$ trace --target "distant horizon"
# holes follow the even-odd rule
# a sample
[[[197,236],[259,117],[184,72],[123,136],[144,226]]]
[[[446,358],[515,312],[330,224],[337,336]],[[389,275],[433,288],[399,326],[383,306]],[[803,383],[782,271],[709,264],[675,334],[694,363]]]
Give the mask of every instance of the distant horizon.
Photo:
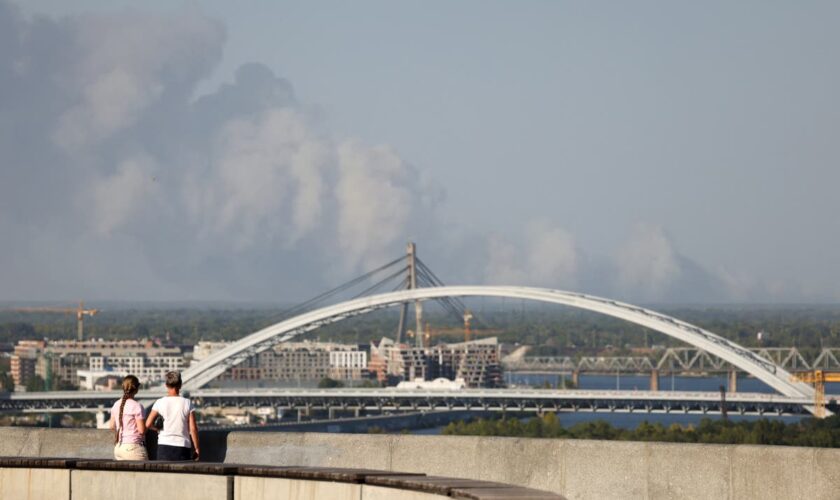
[[[191,309],[242,310],[253,309],[257,310],[280,309],[297,306],[304,301],[292,302],[209,300],[173,300],[169,301],[147,300],[84,300],[85,308],[97,308],[104,312],[109,308],[113,310],[146,309]],[[661,302],[659,303],[634,303],[633,305],[653,310],[702,309],[707,308],[726,310],[727,309],[836,309],[840,310],[840,303],[791,303],[775,302],[768,303],[734,302],[683,303],[675,302]],[[72,308],[79,306],[77,301],[27,300],[0,300],[0,314],[13,312],[9,308],[20,307],[46,307],[51,306]],[[532,308],[583,311],[569,306],[542,303],[534,301],[525,301],[525,308]],[[485,310],[493,312],[504,312],[522,308],[522,305],[502,307],[485,307]],[[447,313],[432,310],[431,314],[445,315]],[[394,306],[384,310],[394,309],[399,306]]]

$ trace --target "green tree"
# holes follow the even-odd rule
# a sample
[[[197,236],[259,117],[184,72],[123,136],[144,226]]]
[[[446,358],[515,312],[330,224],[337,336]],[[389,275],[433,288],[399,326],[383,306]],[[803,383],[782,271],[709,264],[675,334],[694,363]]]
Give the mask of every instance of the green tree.
[[[325,377],[320,380],[318,384],[318,388],[335,388],[344,387],[344,384],[341,382],[328,377]]]
[[[14,383],[13,379],[10,374],[4,371],[5,372],[0,372],[0,391],[6,391],[10,392],[14,390]]]
[[[45,382],[43,378],[37,375],[35,375],[26,380],[25,385],[27,392],[40,392],[45,391]]]

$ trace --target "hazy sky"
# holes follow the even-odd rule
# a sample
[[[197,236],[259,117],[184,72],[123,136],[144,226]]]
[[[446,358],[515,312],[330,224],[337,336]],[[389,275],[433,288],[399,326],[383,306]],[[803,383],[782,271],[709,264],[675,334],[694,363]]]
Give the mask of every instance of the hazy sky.
[[[837,194],[840,177],[840,29],[840,2],[486,2],[241,2],[97,1],[29,0],[23,4],[0,2],[0,299],[296,300],[313,294],[401,253],[408,238],[417,240],[423,259],[447,282],[552,286],[643,302],[833,302],[840,299],[840,199]]]

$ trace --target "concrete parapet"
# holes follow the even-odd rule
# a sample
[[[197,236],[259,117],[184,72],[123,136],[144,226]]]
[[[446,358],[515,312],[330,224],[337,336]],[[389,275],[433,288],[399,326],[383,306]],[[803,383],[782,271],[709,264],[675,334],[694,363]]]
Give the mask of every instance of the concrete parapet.
[[[607,453],[600,441],[566,440],[561,442],[562,461],[560,465],[562,469],[563,490],[574,492],[571,498],[594,498],[593,493],[597,492],[597,498],[606,499],[649,498],[647,485],[648,455],[637,443],[621,442],[612,442]]]
[[[0,427],[0,456],[41,457],[113,458],[113,433],[108,430],[78,429],[57,429],[14,427]]]
[[[551,491],[571,499],[600,498],[634,499],[707,498],[757,499],[777,498],[836,499],[840,488],[840,450],[773,446],[717,445],[455,436],[381,435],[256,432],[232,432],[215,440],[217,460],[245,475],[252,475],[236,462],[289,468],[316,467],[348,468],[423,474],[502,483]],[[111,458],[110,435],[106,432],[0,428],[0,454],[39,456],[45,449],[60,450],[57,455],[74,456],[73,446],[85,445],[81,455],[101,449],[102,458]],[[411,482],[418,493],[440,494],[432,487],[435,477],[410,480],[384,477],[371,480],[370,486],[387,487],[387,481]],[[229,474],[227,469],[209,470],[205,473],[222,475]],[[300,475],[293,477],[286,471],[287,478],[309,479]],[[209,455],[208,442],[203,447],[204,455]],[[83,440],[103,440],[101,445]],[[145,465],[150,470],[158,465]]]
[[[237,476],[235,479],[234,500],[315,500],[319,499],[342,500],[357,500],[362,498],[362,485],[358,484],[294,479],[257,477],[245,477]],[[396,498],[392,489],[390,498]],[[399,499],[403,498],[400,494]]]
[[[411,472],[424,472],[430,475],[450,476],[489,481],[497,481],[559,492],[563,482],[563,470],[557,465],[562,462],[561,449],[563,441],[551,439],[479,438],[468,436],[428,436],[392,435],[390,444],[391,470]]]
[[[361,500],[392,500],[394,497],[394,489],[385,487],[366,485],[362,485],[361,496]],[[438,500],[448,498],[449,496],[419,491],[405,491],[400,493],[400,500]]]
[[[730,465],[729,450],[733,446],[721,445],[682,445],[651,443],[643,447],[646,451],[646,480],[647,496],[654,499],[683,498],[715,500],[729,498],[731,470]]]
[[[481,500],[531,500],[540,499],[563,500],[558,494],[494,482],[465,480],[371,470],[342,468],[276,467],[214,463],[176,462],[118,462],[111,460],[88,460],[0,457],[0,498],[24,499],[95,500],[117,498],[136,500],[151,498],[174,498],[262,500],[357,500],[386,498],[396,500],[428,500],[450,498]]]
[[[313,466],[383,468],[387,470],[424,473],[506,483],[547,490],[573,498],[669,499],[674,498],[760,498],[779,496],[821,499],[835,499],[840,488],[840,450],[766,446],[718,445],[454,436],[305,434],[289,433],[233,433],[228,436],[228,457],[235,459],[248,456],[260,463],[283,465],[302,463]]]
[[[211,476],[200,474],[156,473],[104,470],[73,470],[71,476],[72,499],[111,500],[117,498],[128,500],[145,500],[153,498],[191,498],[213,500],[228,500],[228,478],[224,476]]]
[[[248,463],[260,465],[313,466],[328,467],[361,467],[370,469],[393,470],[390,461],[390,444],[393,437],[389,435],[306,433],[239,432],[231,432],[227,438],[227,449],[223,459],[227,463]],[[341,436],[340,440],[333,439],[336,436]]]
[[[29,500],[70,500],[70,470],[62,469],[16,468],[0,468],[0,499]]]

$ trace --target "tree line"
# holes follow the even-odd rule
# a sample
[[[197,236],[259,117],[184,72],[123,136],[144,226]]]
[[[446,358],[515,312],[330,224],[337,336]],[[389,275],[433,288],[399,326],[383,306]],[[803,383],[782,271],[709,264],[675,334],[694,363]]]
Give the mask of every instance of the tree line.
[[[579,423],[565,428],[555,413],[546,413],[540,416],[524,420],[516,418],[482,419],[453,422],[446,426],[441,433],[448,435],[504,436],[513,437],[587,439],[604,440],[729,444],[757,444],[835,448],[840,447],[840,416],[836,415],[823,419],[807,418],[795,423],[785,423],[779,420],[761,419],[753,421],[735,421],[723,419],[702,419],[698,425],[673,424],[666,426],[660,423],[643,422],[634,429],[627,429],[616,427],[603,420]]]
[[[619,351],[632,347],[661,345],[670,346],[681,345],[676,340],[625,321],[588,312],[556,307],[529,307],[474,311],[481,320],[473,332],[481,337],[482,325],[487,325],[502,342],[533,345],[533,355],[588,355],[608,348]],[[840,346],[840,306],[755,306],[679,307],[669,306],[658,310],[702,327],[746,346],[792,346],[808,352],[815,352],[824,347]],[[182,308],[178,309],[124,309],[106,310],[85,322],[86,336],[109,339],[170,338],[172,343],[190,345],[202,340],[236,340],[278,321],[283,317],[282,309],[228,309]],[[23,339],[74,339],[77,332],[74,315],[28,314],[0,310],[0,344],[14,343]],[[317,329],[301,337],[353,343],[367,343],[385,336],[394,338],[398,316],[397,310],[385,310],[353,318]],[[462,340],[459,320],[429,307],[425,316],[432,330],[445,328],[454,329],[450,333],[434,337],[436,341],[452,342]],[[756,335],[763,332],[761,341]]]

